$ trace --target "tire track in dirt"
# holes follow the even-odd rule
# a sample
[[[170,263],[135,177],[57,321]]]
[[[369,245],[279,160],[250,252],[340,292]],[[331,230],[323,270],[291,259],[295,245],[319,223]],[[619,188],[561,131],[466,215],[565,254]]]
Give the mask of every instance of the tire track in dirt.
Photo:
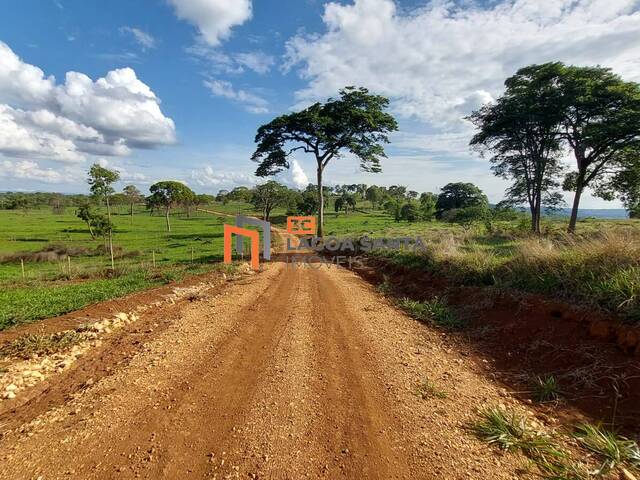
[[[344,292],[322,268],[317,270],[313,269],[314,285],[312,300],[317,315],[312,326],[315,339],[315,353],[322,368],[319,396],[322,400],[324,442],[326,449],[326,459],[332,479],[338,472],[350,478],[410,478],[409,467],[403,455],[398,455],[392,444],[389,434],[396,426],[388,414],[391,406],[379,394],[378,389],[362,361],[361,339],[353,327],[354,322],[345,307]]]
[[[147,421],[146,429],[166,431],[168,436],[156,451],[159,461],[149,472],[155,478],[180,478],[190,473],[196,479],[215,472],[213,454],[224,446],[224,439],[232,435],[234,426],[241,423],[248,407],[254,400],[255,393],[264,376],[264,371],[272,362],[274,351],[280,340],[282,332],[291,313],[292,293],[289,286],[296,283],[295,272],[291,275],[284,272],[275,277],[277,282],[256,298],[236,316],[237,331],[220,341],[215,348],[206,355],[183,384],[176,389],[178,394],[169,400],[177,405],[170,418],[160,412]],[[274,316],[274,311],[282,313]]]
[[[290,285],[294,292],[287,310],[287,321],[271,365],[265,370],[265,380],[259,387],[248,415],[234,427],[232,438],[221,439],[215,458],[216,467],[214,471],[224,477],[237,475],[241,478],[301,478],[307,476],[331,478],[411,478],[407,467],[388,443],[388,432],[395,429],[394,421],[387,416],[389,408],[361,365],[358,340],[350,326],[352,319],[344,315],[344,296],[328,277],[314,268],[294,269],[287,265],[286,272],[294,271],[297,283]]]
[[[236,425],[231,437],[221,441],[215,461],[221,478],[236,474],[243,478],[299,478],[314,470],[315,452],[311,424],[314,414],[314,400],[311,396],[310,382],[316,368],[312,363],[312,342],[308,319],[312,309],[309,296],[310,278],[300,271],[292,271],[285,266],[288,275],[296,281],[290,285],[292,292],[286,312],[286,322],[270,364],[266,368],[263,378],[243,423]],[[226,452],[225,465],[221,464],[220,451]],[[285,312],[274,312],[276,316]]]

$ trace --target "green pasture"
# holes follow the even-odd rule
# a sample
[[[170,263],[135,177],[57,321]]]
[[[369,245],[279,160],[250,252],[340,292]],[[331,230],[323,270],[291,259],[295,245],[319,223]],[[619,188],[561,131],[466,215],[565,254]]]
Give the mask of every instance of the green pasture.
[[[223,258],[223,224],[233,222],[233,218],[194,211],[190,218],[182,211],[171,214],[171,232],[167,233],[164,215],[152,215],[143,209],[135,210],[133,217],[116,209],[112,214],[115,230],[113,242],[116,250],[115,273],[110,271],[110,257],[98,248],[104,248],[103,238],[92,240],[86,225],[75,216],[75,209],[69,207],[64,214],[53,214],[49,208],[26,211],[0,210],[0,329],[16,324],[62,314],[93,303],[116,297],[178,279],[185,275],[203,272],[216,267]],[[24,261],[24,279],[19,257],[26,253],[40,252],[53,246],[70,252],[53,261],[35,261],[27,254]]]

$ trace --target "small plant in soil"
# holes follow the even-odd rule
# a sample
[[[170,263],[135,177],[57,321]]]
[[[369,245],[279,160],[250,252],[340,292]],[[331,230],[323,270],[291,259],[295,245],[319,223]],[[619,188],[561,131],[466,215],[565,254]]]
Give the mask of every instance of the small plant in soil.
[[[392,293],[393,289],[393,287],[389,276],[385,274],[383,276],[383,281],[379,284],[378,284],[376,288],[378,292],[384,295],[388,295]]]
[[[640,469],[640,450],[636,442],[611,431],[604,429],[601,425],[581,424],[576,429],[574,433],[575,437],[583,447],[597,455],[602,462],[597,472],[598,476],[606,474],[612,470],[618,468],[622,469],[628,467],[636,470]]]
[[[490,408],[480,412],[482,418],[471,427],[478,437],[489,444],[493,444],[504,450],[515,452],[520,451],[532,461],[542,473],[544,478],[558,480],[574,480],[587,479],[588,475],[583,466],[572,463],[567,452],[562,449],[550,436],[535,431],[528,425],[526,417],[510,412],[502,408]]]
[[[473,430],[479,438],[488,443],[497,445],[501,449],[509,451],[517,449],[525,437],[527,428],[525,418],[520,416],[513,412],[509,412],[500,408],[490,408],[481,412],[482,420],[473,425]]]
[[[548,375],[543,377],[538,376],[534,381],[534,398],[540,403],[556,401],[560,398],[560,388],[557,379],[552,375]]]
[[[418,383],[417,390],[416,394],[422,399],[425,400],[431,398],[440,398],[442,399],[447,397],[447,393],[437,388],[434,383],[429,380],[428,378],[423,381]]]
[[[444,299],[437,297],[433,297],[430,301],[426,302],[415,301],[408,298],[404,298],[399,301],[399,306],[413,317],[421,321],[431,321],[438,326],[449,329],[458,329],[464,326],[465,322],[453,312]]]

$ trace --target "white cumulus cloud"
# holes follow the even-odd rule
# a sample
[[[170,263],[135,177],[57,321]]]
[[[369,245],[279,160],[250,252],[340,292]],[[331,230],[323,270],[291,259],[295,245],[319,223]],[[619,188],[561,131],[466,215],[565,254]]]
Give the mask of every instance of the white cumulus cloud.
[[[390,97],[397,113],[439,126],[457,124],[464,115],[502,92],[504,79],[524,65],[558,60],[573,64],[587,65],[600,64],[611,67],[628,79],[640,79],[640,14],[637,0],[500,0],[488,3],[471,0],[463,2],[433,1],[412,10],[400,10],[392,0],[357,0],[348,4],[332,2],[326,4],[323,17],[326,33],[319,35],[298,35],[288,42],[286,68],[297,68],[309,85],[296,93],[301,103],[332,95],[346,85],[362,85]]]
[[[258,183],[258,178],[251,174],[239,172],[232,172],[217,170],[211,165],[205,165],[202,169],[192,170],[191,177],[195,184],[205,187],[212,187],[216,189],[226,189],[230,190],[238,186],[251,186]]]
[[[159,100],[153,91],[137,77],[134,69],[124,68],[111,71],[95,81],[83,73],[67,72],[64,83],[57,84],[53,76],[46,77],[42,70],[21,60],[6,44],[0,42],[0,153],[8,157],[27,157],[71,163],[84,161],[88,155],[114,155],[121,156],[129,154],[132,148],[150,148],[175,142],[175,127],[173,121],[162,113]]]
[[[295,159],[290,160],[290,168],[285,180],[285,183],[289,184],[294,187],[300,189],[304,189],[310,183],[308,177],[304,171],[300,163]]]
[[[211,46],[216,46],[229,36],[233,27],[242,24],[252,17],[252,0],[168,0],[175,8],[178,17],[191,23],[197,27],[203,40]]]
[[[72,176],[51,168],[43,168],[37,163],[31,160],[19,160],[15,161],[5,160],[0,160],[0,177],[3,178],[17,180],[26,180],[47,183],[63,183],[71,181]]]

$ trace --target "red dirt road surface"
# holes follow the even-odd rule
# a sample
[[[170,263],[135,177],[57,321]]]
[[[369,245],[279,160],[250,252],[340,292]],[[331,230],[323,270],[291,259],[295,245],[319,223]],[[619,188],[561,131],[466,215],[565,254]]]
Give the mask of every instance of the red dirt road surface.
[[[480,407],[512,403],[472,360],[450,348],[441,334],[405,316],[355,274],[342,268],[291,268],[277,260],[264,266],[264,271],[209,290],[197,300],[154,311],[81,357],[73,368],[42,383],[38,395],[0,404],[0,469],[2,479],[209,478],[450,478],[520,478],[518,456],[502,455],[474,438],[467,429]],[[428,380],[448,395],[425,398],[418,394],[418,385]]]

